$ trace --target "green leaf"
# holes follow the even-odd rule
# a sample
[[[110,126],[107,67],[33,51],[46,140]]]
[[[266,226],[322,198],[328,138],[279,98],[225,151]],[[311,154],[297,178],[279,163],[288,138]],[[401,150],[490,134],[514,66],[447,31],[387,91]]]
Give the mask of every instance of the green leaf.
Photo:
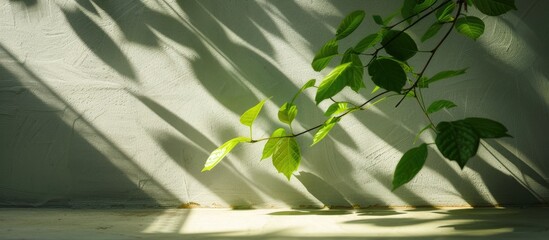
[[[452,21],[453,17],[452,18],[451,14],[454,10],[456,5],[454,1],[450,1],[443,7],[438,10],[437,9],[436,15],[438,22],[447,22]]]
[[[477,9],[478,9],[483,13],[490,16],[498,16],[507,12],[511,10],[516,10],[515,1],[513,0],[474,0],[472,1],[474,5]]]
[[[211,170],[213,168],[235,147],[240,143],[245,142],[250,142],[251,140],[250,138],[246,137],[238,137],[230,140],[226,142],[212,152],[206,161],[204,168],[203,167],[202,172]]]
[[[280,121],[289,125],[291,124],[291,123],[295,118],[297,114],[298,110],[296,105],[292,103],[288,103],[288,102],[283,104],[278,113],[278,117]]]
[[[457,105],[450,101],[446,100],[437,100],[430,105],[427,110],[427,113],[432,114],[430,113],[434,113],[444,108],[449,109],[457,106]]]
[[[279,128],[274,131],[270,137],[270,138],[266,143],[264,147],[261,160],[265,159],[271,156],[282,138],[279,138],[286,135],[286,134],[285,130],[283,128]]]
[[[462,120],[450,122],[440,122],[436,128],[438,132],[435,142],[439,150],[443,155],[445,157],[452,161],[456,161],[463,170],[464,167],[469,159],[475,155],[478,149],[480,139],[474,128],[468,123]]]
[[[322,100],[332,97],[341,91],[347,84],[349,80],[350,75],[345,73],[352,70],[352,66],[353,66],[351,62],[345,63],[338,66],[331,71],[323,80],[320,84],[315,97],[315,101],[318,105]]]
[[[332,58],[338,54],[338,44],[336,40],[332,39],[325,44],[315,56],[312,63],[312,68],[316,71],[320,71],[326,67],[328,65]]]
[[[455,27],[458,32],[474,40],[478,39],[483,33],[485,27],[484,23],[480,18],[472,16],[464,16],[466,17],[461,17],[456,20]]]
[[[253,123],[257,117],[263,106],[266,100],[263,100],[253,107],[249,109],[241,115],[240,122],[244,125],[250,127],[251,127]]]
[[[415,145],[415,143],[418,139],[421,134],[432,127],[434,126],[432,124],[428,124],[428,125],[421,129],[416,135],[413,142]]]
[[[351,69],[344,74],[349,74],[347,83],[347,86],[349,86],[356,92],[358,92],[361,88],[365,88],[364,82],[363,79],[364,71],[364,67],[358,55],[354,53],[353,48],[349,48],[345,53],[342,59],[341,64],[349,62],[353,63],[352,64]]]
[[[350,34],[360,25],[363,20],[365,16],[365,12],[361,10],[358,10],[351,13],[344,18],[340,24],[336,32],[336,38],[337,40],[342,39],[349,35]]]
[[[433,77],[429,78],[422,78],[422,82],[421,80],[419,84],[418,83],[419,87],[424,88],[428,87],[431,83],[448,78],[449,78],[461,75],[465,73],[467,69],[468,68],[463,68],[465,69],[454,70],[442,71],[434,75]]]
[[[315,87],[314,86],[316,82],[316,80],[315,79],[311,79],[305,83],[294,96],[291,101],[290,103],[293,103],[298,96],[305,90],[311,87]]]
[[[424,42],[429,39],[436,35],[442,27],[442,24],[438,22],[433,23],[423,35],[421,38],[421,41]]]
[[[393,30],[389,30],[385,35],[382,40],[382,44],[384,47],[386,52],[390,55],[401,61],[405,61],[412,57],[416,54],[418,49],[416,44],[412,38],[405,32]]]
[[[414,13],[418,13],[428,8],[434,4],[437,0],[425,0],[421,2],[419,2],[418,1],[413,10]]]
[[[417,0],[404,0],[403,4],[401,8],[401,14],[403,19],[406,19],[414,15],[415,14],[414,10],[417,4]],[[408,19],[407,22],[410,23],[412,19]]]
[[[382,40],[382,35],[378,33],[374,33],[374,34],[369,35],[364,38],[358,42],[354,48],[354,51],[361,53],[365,51],[365,50],[374,46]]]
[[[299,146],[297,142],[294,138],[284,138],[279,141],[278,145],[274,151],[272,156],[273,164],[278,171],[278,172],[282,173],[290,180],[292,173],[298,169],[300,163],[301,157],[300,150]]]
[[[392,184],[393,188],[392,189],[393,191],[399,187],[407,183],[412,180],[423,167],[424,164],[428,155],[427,145],[424,143],[417,147],[409,150],[402,156],[398,163],[394,173]]]
[[[470,124],[479,136],[481,138],[494,138],[509,137],[513,137],[507,133],[508,131],[506,127],[502,124],[496,121],[490,119],[480,118],[467,118],[463,120]]]
[[[328,117],[329,117],[335,114],[339,114],[344,112],[348,109],[347,107],[347,103],[343,102],[336,102],[329,106],[325,113],[323,114]]]
[[[376,24],[383,26],[384,24],[384,22],[381,16],[379,15],[373,15],[373,19]]]
[[[339,122],[340,118],[338,117],[331,117],[323,124],[314,136],[313,139],[313,143],[310,145],[312,146],[319,142],[324,138],[326,137],[329,132],[330,132],[337,122]]]
[[[373,82],[378,86],[387,90],[392,91],[399,93],[406,82],[407,78],[406,74],[403,69],[399,63],[390,59],[384,58],[379,58],[373,61],[372,61],[368,68],[368,72],[371,77]]]

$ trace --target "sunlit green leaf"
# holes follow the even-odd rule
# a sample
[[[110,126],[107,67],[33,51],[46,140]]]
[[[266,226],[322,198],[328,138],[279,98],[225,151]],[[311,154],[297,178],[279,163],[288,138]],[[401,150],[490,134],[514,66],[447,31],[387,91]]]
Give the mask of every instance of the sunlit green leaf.
[[[412,57],[416,54],[418,49],[416,44],[414,40],[405,32],[398,31],[394,30],[390,30],[383,36],[382,43],[384,47],[386,52],[390,55],[401,61],[405,61]]]
[[[332,58],[338,54],[338,44],[336,40],[332,39],[325,44],[315,56],[312,62],[312,68],[316,71],[320,71],[326,67],[328,65]]]
[[[251,140],[250,138],[246,137],[238,137],[230,140],[226,142],[212,152],[206,161],[204,168],[203,167],[202,172],[211,170],[213,168],[235,147],[240,143],[245,142],[250,142]]]
[[[467,68],[463,69],[455,70],[442,71],[434,75],[433,77],[429,78],[424,78],[419,82],[418,86],[423,88],[428,87],[431,83],[445,79],[461,75],[465,73],[467,69]]]
[[[349,76],[345,78],[349,79],[348,80],[347,85],[348,86],[356,92],[358,92],[361,88],[365,88],[365,87],[363,79],[364,71],[364,67],[361,60],[358,56],[358,55],[354,53],[353,48],[349,48],[345,53],[342,59],[341,64],[349,62],[353,63],[352,64],[351,69],[344,74],[349,74]]]
[[[448,100],[437,100],[430,105],[427,110],[427,113],[432,114],[430,113],[434,113],[444,108],[448,109],[458,106],[452,102]]]
[[[348,109],[347,107],[347,103],[341,102],[336,102],[329,106],[325,113],[323,114],[328,117],[329,117],[335,114],[339,114],[344,112]]]
[[[240,121],[243,125],[251,127],[253,123],[257,117],[263,106],[266,100],[263,100],[253,107],[249,109],[241,115]]]
[[[478,38],[483,34],[485,26],[483,21],[480,18],[472,16],[464,16],[466,17],[461,17],[456,20],[456,22],[455,27],[458,32],[466,36],[475,40]]]
[[[412,180],[423,167],[424,164],[428,155],[428,150],[426,144],[421,144],[420,146],[411,149],[406,152],[401,158],[395,170],[392,183],[392,191]]]
[[[351,13],[344,18],[340,24],[336,32],[336,37],[338,40],[344,38],[350,34],[360,25],[363,20],[365,16],[365,12],[361,10],[358,10]]]
[[[330,117],[317,132],[314,136],[313,138],[313,142],[311,146],[312,146],[321,141],[322,139],[326,137],[329,132],[330,132],[337,122],[339,122],[340,118],[338,117]]]
[[[512,137],[506,132],[508,132],[507,128],[502,124],[496,121],[490,119],[482,118],[467,118],[463,120],[470,124],[479,136],[481,138],[491,138]]]
[[[289,180],[293,173],[298,169],[300,162],[301,158],[300,149],[298,144],[295,138],[282,138],[279,142],[273,153],[272,158],[273,164],[278,171],[279,172],[284,174]]]
[[[449,1],[451,2],[446,3],[446,5],[438,10],[437,9],[436,15],[438,22],[448,22],[452,20],[453,18],[451,15],[451,14],[454,10],[456,5],[454,1]]]
[[[436,128],[438,133],[435,142],[440,152],[448,159],[457,162],[461,168],[464,168],[469,159],[475,155],[478,149],[480,139],[474,128],[468,123],[462,120],[450,122],[440,122]]]
[[[279,128],[274,131],[270,137],[270,138],[266,143],[263,150],[262,155],[262,160],[267,158],[271,156],[278,145],[280,140],[283,138],[279,138],[286,135],[286,133],[284,129],[283,128]]]
[[[347,84],[349,80],[349,74],[346,74],[347,71],[352,71],[352,66],[353,66],[351,62],[345,63],[340,65],[335,68],[324,78],[320,84],[315,97],[315,101],[318,105],[322,100],[332,97],[341,91]]]
[[[505,13],[511,10],[516,10],[515,1],[513,0],[474,0],[472,1],[474,5],[477,9],[478,9],[483,13],[490,16],[497,16]]]
[[[295,118],[298,112],[297,106],[295,104],[286,102],[288,103],[286,103],[283,104],[278,113],[278,117],[280,121],[289,125],[291,124],[291,123]]]
[[[431,38],[436,35],[439,31],[441,29],[442,25],[441,23],[435,22],[435,23],[431,25],[423,35],[422,34],[421,41],[423,42]]]
[[[399,93],[406,82],[407,78],[406,74],[399,63],[390,59],[384,58],[379,58],[373,61],[372,61],[368,68],[368,72],[371,77],[373,82],[378,86],[387,90],[392,91]]]
[[[369,35],[364,38],[358,42],[354,48],[354,51],[361,53],[365,51],[365,50],[374,46],[382,40],[382,35],[378,33],[374,33],[374,34]]]

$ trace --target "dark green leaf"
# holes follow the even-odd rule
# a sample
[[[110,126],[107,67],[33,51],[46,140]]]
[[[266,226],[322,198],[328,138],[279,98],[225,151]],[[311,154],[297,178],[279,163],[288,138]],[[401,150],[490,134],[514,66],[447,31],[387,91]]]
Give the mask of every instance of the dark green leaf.
[[[474,5],[477,9],[478,9],[483,13],[490,16],[498,16],[507,12],[511,10],[516,10],[515,1],[513,0],[474,0],[472,1]]]
[[[245,142],[250,142],[251,140],[250,138],[246,137],[238,137],[230,140],[226,142],[212,152],[206,161],[204,168],[203,167],[202,172],[211,170],[214,167],[235,147],[240,143]]]
[[[253,123],[257,117],[263,106],[266,100],[263,100],[253,107],[249,109],[241,115],[240,121],[243,125],[251,127]]]
[[[382,25],[383,27],[384,23],[384,22],[381,16],[377,15],[373,15],[374,22],[379,25]]]
[[[326,67],[328,65],[332,58],[338,54],[338,44],[336,40],[332,39],[325,44],[315,56],[312,63],[312,68],[316,71],[320,71]]]
[[[280,121],[289,125],[291,124],[291,123],[295,118],[297,114],[298,110],[296,105],[292,103],[286,103],[284,104],[283,104],[278,113],[278,117]]]
[[[415,14],[414,10],[417,4],[417,1],[415,0],[404,0],[403,4],[401,8],[401,14],[403,19],[406,19],[414,15]],[[411,22],[411,19],[410,19],[406,21],[409,23]]]
[[[262,160],[267,158],[271,156],[278,145],[280,140],[283,138],[279,138],[286,135],[286,133],[284,129],[283,128],[279,128],[274,131],[270,137],[270,138],[266,143],[263,150],[262,156]]]
[[[279,142],[272,156],[273,164],[278,171],[278,172],[282,173],[290,180],[292,173],[298,169],[300,163],[301,157],[300,150],[299,146],[297,142],[294,138],[282,138]]]
[[[428,8],[434,4],[437,0],[425,0],[421,2],[418,2],[415,6],[413,10],[414,13],[418,13]]]
[[[329,106],[325,113],[323,114],[328,117],[329,117],[335,114],[339,114],[344,112],[348,109],[347,107],[347,103],[341,102],[336,102]]]
[[[349,80],[348,77],[351,75],[345,73],[352,70],[352,66],[353,66],[351,62],[345,63],[338,66],[331,71],[323,80],[320,84],[315,97],[315,101],[318,105],[322,100],[332,97],[341,91],[347,84]]]
[[[389,30],[385,35],[382,40],[382,44],[384,47],[386,52],[390,55],[401,61],[405,61],[412,57],[416,54],[418,49],[416,44],[412,38],[408,34],[404,32],[393,30]]]
[[[406,82],[407,78],[406,74],[403,69],[399,63],[390,59],[384,58],[379,58],[373,61],[372,61],[368,68],[368,72],[371,77],[373,82],[378,86],[387,90],[392,91],[399,93]]]
[[[392,191],[412,180],[423,167],[427,157],[428,153],[427,144],[421,144],[420,146],[411,149],[406,152],[401,158],[395,170],[392,183],[393,186]]]
[[[382,35],[378,33],[374,33],[374,34],[369,35],[364,38],[358,42],[354,48],[354,51],[360,53],[364,52],[365,50],[374,46],[382,40]]]
[[[468,123],[462,120],[450,122],[441,122],[436,126],[438,133],[435,142],[437,147],[444,157],[457,162],[461,168],[464,168],[469,159],[475,155],[478,149],[480,138],[472,126]]]
[[[470,124],[474,129],[480,138],[491,138],[512,137],[506,132],[508,132],[507,128],[502,124],[496,121],[490,119],[480,118],[467,118],[463,120]]]
[[[466,36],[475,40],[478,38],[483,34],[485,26],[483,21],[480,18],[472,16],[464,16],[466,17],[461,17],[456,20],[456,22],[455,27],[458,32]]]
[[[423,35],[421,38],[422,43],[423,42],[431,38],[436,35],[439,31],[441,29],[442,25],[441,23],[435,22],[435,23],[431,25],[428,29]]]
[[[340,24],[336,32],[336,39],[340,39],[344,38],[350,34],[360,25],[363,20],[365,16],[365,12],[361,10],[358,10],[351,13],[344,18]]]
[[[428,87],[431,83],[448,78],[449,78],[464,74],[466,72],[467,68],[463,69],[455,70],[442,71],[434,75],[433,77],[429,78],[422,78],[422,79],[418,85],[423,88]]]
[[[429,114],[434,113],[444,108],[449,109],[457,106],[457,105],[450,101],[446,100],[438,100],[434,102],[428,107],[427,111]]]
[[[349,48],[345,53],[342,59],[341,64],[349,62],[353,63],[352,64],[351,69],[344,74],[349,74],[349,76],[345,78],[349,79],[348,80],[347,85],[351,87],[355,92],[358,92],[361,88],[365,88],[364,82],[363,79],[364,71],[364,67],[361,60],[358,55],[354,53],[353,48]]]
[[[319,142],[324,138],[326,137],[329,132],[330,132],[337,122],[339,122],[340,118],[338,117],[330,117],[317,132],[314,136],[313,138],[313,142],[311,146],[312,146]]]

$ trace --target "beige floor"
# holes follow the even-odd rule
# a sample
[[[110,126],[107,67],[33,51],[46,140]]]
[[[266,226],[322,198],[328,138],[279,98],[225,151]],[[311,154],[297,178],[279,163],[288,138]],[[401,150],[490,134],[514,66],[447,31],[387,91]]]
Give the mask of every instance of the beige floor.
[[[219,209],[37,209],[5,208],[0,210],[0,239],[150,239],[327,239],[518,239],[549,239],[549,208],[467,209],[462,208],[450,209],[402,209],[386,210],[376,209],[354,210],[304,210],[282,209],[241,210]]]

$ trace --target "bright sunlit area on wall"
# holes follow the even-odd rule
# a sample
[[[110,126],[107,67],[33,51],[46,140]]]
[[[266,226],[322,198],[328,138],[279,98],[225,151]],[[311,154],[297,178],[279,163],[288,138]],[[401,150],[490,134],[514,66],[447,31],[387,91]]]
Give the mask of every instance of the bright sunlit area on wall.
[[[0,239],[186,239],[456,239],[471,238],[494,239],[546,239],[549,233],[549,150],[546,145],[549,132],[549,35],[545,15],[549,2],[538,0],[317,0],[253,1],[223,0],[2,0],[0,4]]]

